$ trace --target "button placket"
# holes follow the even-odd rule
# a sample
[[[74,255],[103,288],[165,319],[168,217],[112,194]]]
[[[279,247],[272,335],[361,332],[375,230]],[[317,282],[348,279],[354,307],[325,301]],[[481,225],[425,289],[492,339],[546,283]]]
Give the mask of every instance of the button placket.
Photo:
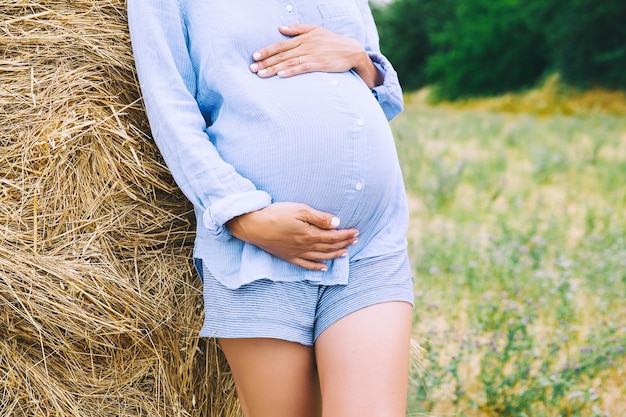
[[[362,190],[364,187],[363,183],[360,181],[358,181],[354,183],[354,190],[358,191],[357,192]],[[365,125],[365,121],[362,118],[358,117],[357,117],[355,121],[356,125],[360,128],[361,128]],[[360,131],[363,129],[357,129]]]
[[[298,11],[297,4],[294,0],[279,0],[278,5],[282,18],[281,26],[289,26],[293,24],[300,23],[300,19]]]

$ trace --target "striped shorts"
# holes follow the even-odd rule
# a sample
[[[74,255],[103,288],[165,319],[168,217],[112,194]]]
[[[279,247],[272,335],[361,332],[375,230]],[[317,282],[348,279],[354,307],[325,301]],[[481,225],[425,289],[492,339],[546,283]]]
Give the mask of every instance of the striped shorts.
[[[217,281],[199,259],[195,259],[195,265],[203,281],[205,320],[200,335],[205,337],[228,338],[275,338],[312,346],[323,331],[342,318],[360,309],[383,302],[400,301],[413,305],[414,293],[410,264],[405,250],[398,253],[351,262],[348,284],[327,286],[307,281],[285,282],[262,279],[234,289],[228,289]]]

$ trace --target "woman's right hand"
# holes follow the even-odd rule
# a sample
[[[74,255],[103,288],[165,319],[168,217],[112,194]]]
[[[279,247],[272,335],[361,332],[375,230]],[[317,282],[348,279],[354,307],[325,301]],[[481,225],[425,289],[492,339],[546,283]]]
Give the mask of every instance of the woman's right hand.
[[[227,227],[234,236],[248,243],[252,244],[277,257],[306,269],[326,271],[328,267],[321,261],[333,259],[348,255],[347,247],[358,241],[358,229],[336,229],[339,225],[339,219],[331,214],[316,210],[305,204],[282,202],[273,204],[263,209],[238,216],[227,222]]]

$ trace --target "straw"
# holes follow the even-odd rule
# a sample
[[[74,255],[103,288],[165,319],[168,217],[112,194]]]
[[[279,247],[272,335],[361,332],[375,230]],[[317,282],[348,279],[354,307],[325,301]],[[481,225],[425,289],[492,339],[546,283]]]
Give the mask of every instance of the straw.
[[[124,0],[2,0],[0,9],[0,416],[239,416],[232,380],[221,352],[214,341],[197,337],[202,322],[201,287],[190,263],[194,228],[192,208],[174,184],[150,136],[136,80],[126,22]]]

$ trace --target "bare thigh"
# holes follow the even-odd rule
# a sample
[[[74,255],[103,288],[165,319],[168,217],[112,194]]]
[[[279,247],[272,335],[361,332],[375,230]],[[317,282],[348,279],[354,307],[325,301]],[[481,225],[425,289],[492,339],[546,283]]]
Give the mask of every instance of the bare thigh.
[[[220,339],[220,343],[229,363],[235,382],[244,417],[319,417],[321,413],[320,393],[313,347],[277,339],[263,338],[243,338],[239,339]]]
[[[323,417],[405,417],[410,349],[410,340],[412,313],[412,306],[405,302],[385,302],[361,309],[343,318],[329,327],[318,337],[315,347],[317,364],[323,401]]]

